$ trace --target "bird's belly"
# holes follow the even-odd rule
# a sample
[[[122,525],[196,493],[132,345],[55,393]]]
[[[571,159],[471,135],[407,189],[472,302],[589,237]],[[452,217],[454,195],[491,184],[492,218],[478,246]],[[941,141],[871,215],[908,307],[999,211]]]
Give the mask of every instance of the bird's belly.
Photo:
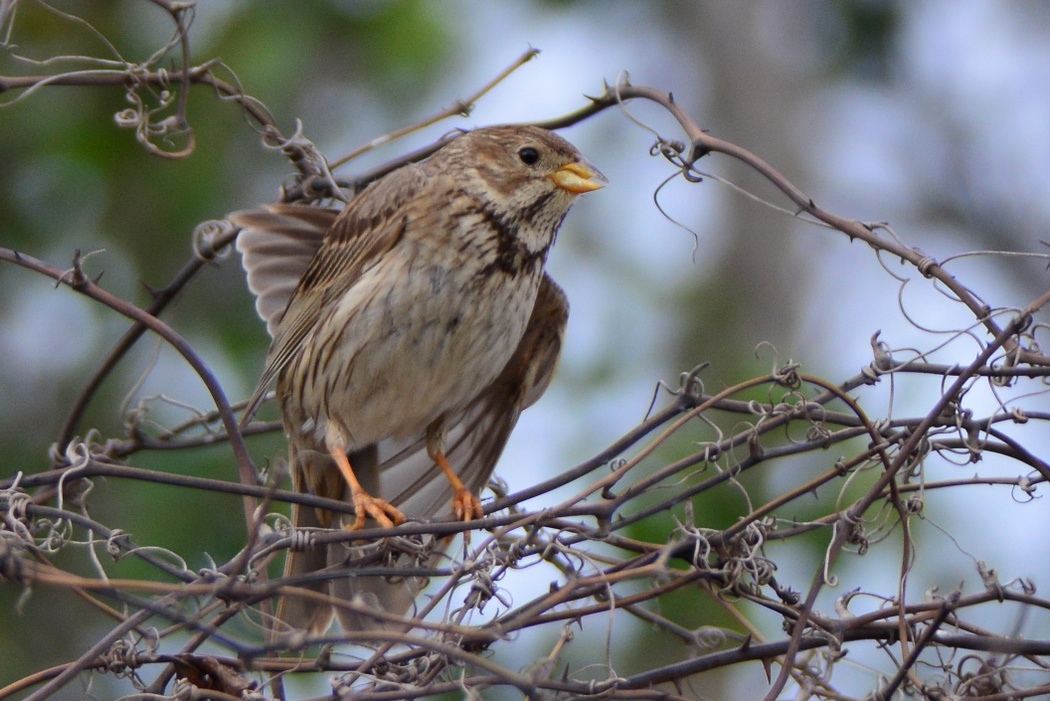
[[[466,405],[499,374],[510,358],[522,336],[536,296],[541,271],[510,284],[502,275],[464,282],[461,270],[416,269],[391,286],[356,284],[338,304],[354,311],[340,336],[340,342],[323,347],[311,342],[304,345],[322,355],[315,359],[305,353],[297,362],[328,367],[336,372],[313,372],[302,386],[297,415],[288,428],[309,435],[319,445],[351,451],[390,437],[401,438],[421,434],[431,422]],[[322,325],[332,321],[322,321],[314,333],[323,333]]]

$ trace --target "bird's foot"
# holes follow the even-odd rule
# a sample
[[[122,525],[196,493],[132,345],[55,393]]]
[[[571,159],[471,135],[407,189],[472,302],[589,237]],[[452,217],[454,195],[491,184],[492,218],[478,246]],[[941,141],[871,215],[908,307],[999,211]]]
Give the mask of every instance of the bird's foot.
[[[405,522],[405,516],[400,510],[385,500],[375,497],[363,491],[355,491],[352,496],[355,512],[355,520],[353,524],[343,527],[349,531],[359,530],[364,527],[367,517],[373,517],[381,527],[392,528]]]
[[[482,518],[484,513],[480,499],[464,486],[455,491],[453,499],[453,512],[457,520],[462,521],[469,521]]]

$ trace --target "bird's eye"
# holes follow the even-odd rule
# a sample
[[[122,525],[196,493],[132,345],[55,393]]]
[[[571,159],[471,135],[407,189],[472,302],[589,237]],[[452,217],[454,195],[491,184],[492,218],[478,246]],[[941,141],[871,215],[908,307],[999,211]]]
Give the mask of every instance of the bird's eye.
[[[521,161],[527,165],[534,165],[539,159],[539,152],[534,147],[524,147],[518,151],[518,155]]]

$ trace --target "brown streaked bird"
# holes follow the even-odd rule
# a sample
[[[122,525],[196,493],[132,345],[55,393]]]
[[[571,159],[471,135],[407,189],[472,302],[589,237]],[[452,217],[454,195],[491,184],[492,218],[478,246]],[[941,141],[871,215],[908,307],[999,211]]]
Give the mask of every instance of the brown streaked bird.
[[[289,445],[289,458],[296,490],[354,502],[355,520],[347,529],[360,529],[369,517],[385,527],[400,524],[405,517],[430,518],[448,510],[461,520],[482,516],[479,496],[521,411],[538,399],[550,382],[568,315],[564,294],[542,269],[560,224],[577,195],[600,188],[605,179],[564,138],[535,127],[503,126],[478,129],[459,137],[420,164],[406,165],[372,184],[340,211],[284,204],[233,214],[228,218],[242,228],[237,243],[259,311],[273,338],[264,374],[244,413],[247,422],[274,379]],[[303,586],[399,615],[407,611],[423,583],[418,578],[340,577]],[[330,625],[333,609],[307,598],[287,597],[278,608],[278,619],[289,627],[319,633]],[[294,577],[343,566],[352,550],[340,545],[289,552],[284,574]],[[292,520],[300,528],[328,528],[336,524],[333,512],[295,506]],[[341,626],[348,631],[384,627],[378,621],[336,607]]]

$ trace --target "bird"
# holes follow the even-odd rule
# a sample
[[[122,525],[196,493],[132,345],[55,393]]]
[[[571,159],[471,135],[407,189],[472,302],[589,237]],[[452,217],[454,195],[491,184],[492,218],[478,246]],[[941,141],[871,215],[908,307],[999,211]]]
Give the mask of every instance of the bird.
[[[272,338],[263,374],[241,417],[246,425],[274,382],[289,447],[289,461],[295,490],[354,503],[353,522],[325,509],[293,506],[294,527],[362,529],[369,520],[388,529],[412,519],[434,518],[449,509],[456,520],[467,521],[483,516],[479,497],[520,414],[547,390],[560,352],[568,315],[567,297],[543,269],[561,223],[578,196],[601,188],[608,180],[563,137],[539,127],[506,125],[480,128],[459,135],[422,162],[402,166],[369,185],[340,211],[307,205],[273,204],[227,216],[240,231],[236,242],[258,310]],[[336,616],[345,632],[376,629],[386,624],[361,610],[403,615],[424,583],[419,577],[309,577],[323,569],[345,567],[354,549],[331,544],[288,551],[284,576],[303,580],[305,588],[365,604],[355,610],[321,603],[314,597],[284,596],[278,606],[277,621],[289,629],[323,634]]]

